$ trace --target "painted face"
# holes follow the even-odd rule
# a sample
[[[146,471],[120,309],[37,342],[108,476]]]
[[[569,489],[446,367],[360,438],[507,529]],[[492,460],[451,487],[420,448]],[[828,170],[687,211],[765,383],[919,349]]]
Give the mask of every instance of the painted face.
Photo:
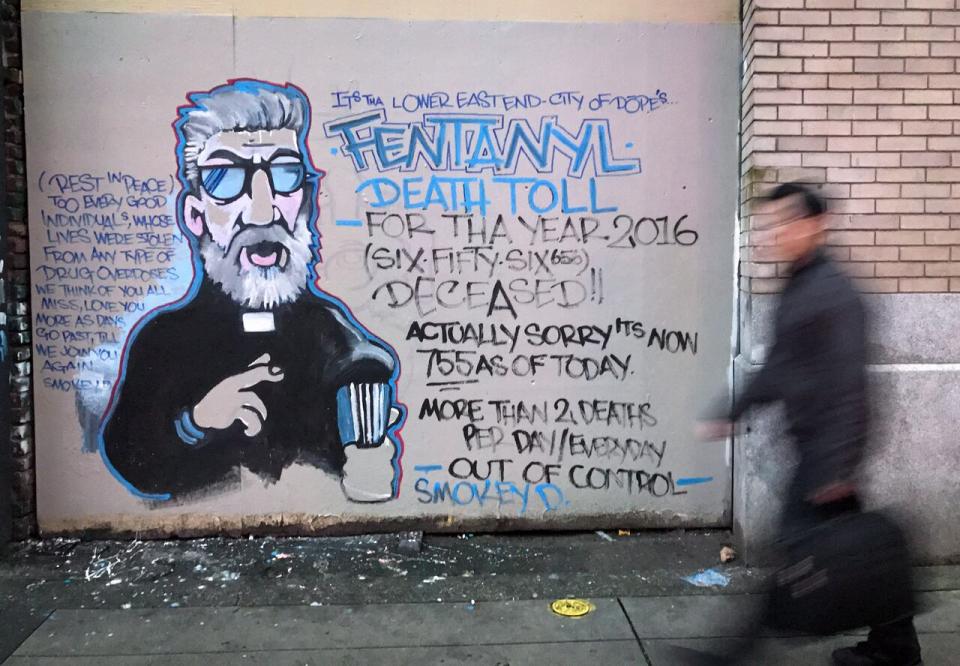
[[[184,218],[189,229],[199,237],[206,273],[242,306],[267,309],[296,298],[305,287],[311,254],[310,247],[311,235],[307,225],[311,205],[306,167],[293,129],[264,131],[234,131],[217,133],[207,141],[197,160],[200,182],[200,196],[188,195],[185,199]]]

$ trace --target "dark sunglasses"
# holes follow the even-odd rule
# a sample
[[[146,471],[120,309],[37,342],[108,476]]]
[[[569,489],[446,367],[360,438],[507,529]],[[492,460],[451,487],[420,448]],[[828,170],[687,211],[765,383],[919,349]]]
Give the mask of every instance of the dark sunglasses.
[[[252,180],[256,172],[262,170],[266,173],[274,194],[290,194],[301,188],[307,178],[305,165],[300,162],[289,162],[283,163],[261,162],[257,164],[244,160],[244,164],[201,167],[200,172],[202,187],[210,196],[225,203],[232,202],[244,194],[252,195]]]

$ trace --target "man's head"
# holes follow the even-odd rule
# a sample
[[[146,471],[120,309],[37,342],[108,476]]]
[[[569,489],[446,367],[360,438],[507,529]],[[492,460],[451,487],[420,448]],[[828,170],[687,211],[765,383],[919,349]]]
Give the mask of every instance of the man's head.
[[[305,146],[309,123],[309,106],[305,95],[290,84],[283,87],[255,81],[240,81],[189,96],[190,104],[181,108],[176,125],[180,177],[184,187],[180,212],[184,226],[198,239],[205,270],[209,277],[237,302],[246,307],[267,309],[296,299],[307,284],[312,254],[312,223],[319,175],[310,162]]]
[[[765,221],[759,227],[761,244],[772,254],[771,258],[778,261],[795,262],[808,255],[822,244],[825,231],[825,218],[827,207],[824,199],[807,186],[799,183],[788,183],[779,185],[764,198],[759,211]]]

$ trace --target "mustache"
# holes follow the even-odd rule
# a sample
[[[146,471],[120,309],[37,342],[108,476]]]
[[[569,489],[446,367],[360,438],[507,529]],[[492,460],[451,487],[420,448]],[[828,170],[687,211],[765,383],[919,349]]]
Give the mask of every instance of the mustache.
[[[288,227],[285,220],[281,218],[265,226],[252,226],[239,223],[242,227],[231,239],[227,247],[222,251],[225,258],[231,257],[237,259],[243,247],[263,242],[269,242],[284,243],[295,240],[293,233]]]

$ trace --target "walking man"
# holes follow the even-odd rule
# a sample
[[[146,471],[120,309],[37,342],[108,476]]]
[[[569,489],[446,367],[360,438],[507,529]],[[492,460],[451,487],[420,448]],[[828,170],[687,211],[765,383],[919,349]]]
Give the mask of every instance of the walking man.
[[[867,442],[866,351],[866,320],[863,303],[851,281],[824,252],[826,203],[811,189],[796,182],[777,186],[762,205],[764,247],[771,259],[790,264],[790,274],[775,317],[775,341],[764,366],[737,397],[729,414],[700,424],[700,434],[707,439],[723,438],[732,433],[733,425],[751,406],[782,401],[799,462],[786,495],[780,526],[780,539],[799,534],[838,513],[858,509],[857,474]],[[841,666],[914,666],[921,663],[920,648],[911,617],[872,628],[867,641],[833,652],[833,662]]]

